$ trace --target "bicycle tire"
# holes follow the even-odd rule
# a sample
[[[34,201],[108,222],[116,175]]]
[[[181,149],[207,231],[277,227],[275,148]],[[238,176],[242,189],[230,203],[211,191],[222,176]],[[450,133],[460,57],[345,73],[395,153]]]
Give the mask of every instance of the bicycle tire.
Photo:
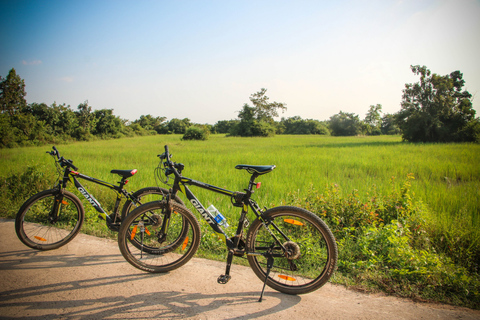
[[[195,255],[200,243],[200,226],[195,216],[185,207],[173,201],[170,202],[170,210],[165,200],[164,202],[155,201],[143,205],[130,212],[122,223],[119,231],[118,238],[119,248],[125,260],[135,267],[141,270],[153,273],[161,273],[171,271],[180,267],[189,261]],[[158,230],[158,218],[162,218],[162,223],[169,214],[168,232],[164,235]]]
[[[141,204],[137,205],[131,201],[133,200],[128,199],[125,203],[122,209],[121,220],[122,222],[128,214],[133,210],[138,207],[143,203],[146,203],[154,201],[162,201],[169,192],[168,190],[163,188],[157,187],[147,187],[136,191],[131,195]],[[139,249],[141,248],[141,244],[138,243],[135,238],[129,240]],[[144,246],[144,250],[152,253],[156,251],[155,247],[150,248]],[[175,201],[183,205],[183,201],[177,196],[174,197]],[[183,234],[179,234],[178,242],[183,241],[182,238]],[[188,225],[185,225],[184,235],[188,232]]]
[[[55,197],[59,193],[59,189],[50,189],[38,193],[29,198],[21,207],[16,215],[15,228],[18,238],[26,245],[31,248],[39,250],[49,250],[56,249],[70,242],[79,232],[83,223],[84,217],[84,209],[82,204],[76,195],[68,191],[64,190],[63,198],[59,213],[58,218],[55,222],[50,222],[50,212],[52,211]]]
[[[154,201],[162,201],[169,192],[167,189],[159,187],[147,187],[138,190],[133,193],[132,197],[136,199],[140,202],[141,200],[140,206],[142,203],[146,203]],[[121,217],[122,222],[128,214],[138,206],[133,203],[131,199],[127,199],[125,203],[122,208]],[[177,202],[183,205],[183,201],[177,196],[173,199]]]
[[[325,284],[332,275],[335,269],[338,257],[338,252],[334,236],[326,224],[316,215],[302,208],[287,206],[271,208],[262,214],[265,224],[257,218],[250,227],[247,234],[246,246],[248,262],[253,271],[264,282],[267,274],[267,259],[264,255],[269,249],[276,255],[266,283],[268,286],[278,291],[289,294],[304,294],[316,290]],[[275,227],[269,227],[284,247],[288,249],[286,254],[265,226],[272,222],[290,239],[286,240]]]

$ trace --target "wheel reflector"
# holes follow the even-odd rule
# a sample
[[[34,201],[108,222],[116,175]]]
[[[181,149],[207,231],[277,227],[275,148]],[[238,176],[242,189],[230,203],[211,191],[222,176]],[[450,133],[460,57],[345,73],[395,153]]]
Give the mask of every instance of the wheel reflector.
[[[284,219],[284,222],[295,225],[301,226],[305,225],[304,224],[296,220],[292,219]]]
[[[43,238],[38,236],[34,236],[34,238],[40,241],[47,241],[47,240]]]
[[[130,240],[133,240],[136,234],[136,233],[138,226],[135,226],[132,231],[131,234],[130,238],[132,239]]]
[[[62,200],[62,204],[64,205],[68,205],[68,202],[64,200]]]
[[[145,228],[145,232],[149,235],[151,235],[151,234],[147,228]]]
[[[296,279],[286,275],[278,275],[278,277],[284,280],[291,281],[296,281]]]
[[[187,245],[189,240],[188,235],[183,243],[182,248],[182,250],[186,250],[185,249]]]

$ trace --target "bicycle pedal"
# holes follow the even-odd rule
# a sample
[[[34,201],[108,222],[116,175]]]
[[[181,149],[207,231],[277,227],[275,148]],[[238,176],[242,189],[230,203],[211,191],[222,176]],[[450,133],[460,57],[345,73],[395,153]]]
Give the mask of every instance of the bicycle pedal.
[[[221,284],[226,284],[231,278],[231,276],[229,275],[220,275],[217,280],[218,283]]]

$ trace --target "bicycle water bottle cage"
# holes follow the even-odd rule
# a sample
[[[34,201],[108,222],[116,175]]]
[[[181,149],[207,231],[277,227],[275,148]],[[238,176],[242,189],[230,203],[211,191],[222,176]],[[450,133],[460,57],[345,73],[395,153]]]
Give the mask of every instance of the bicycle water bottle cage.
[[[113,174],[117,174],[123,177],[123,178],[127,178],[132,176],[136,174],[137,173],[137,169],[132,169],[134,170],[111,170],[112,175]]]
[[[277,167],[274,165],[260,165],[262,166],[254,165],[238,165],[234,168],[242,170],[247,170],[248,173],[253,174],[262,175],[270,172]]]

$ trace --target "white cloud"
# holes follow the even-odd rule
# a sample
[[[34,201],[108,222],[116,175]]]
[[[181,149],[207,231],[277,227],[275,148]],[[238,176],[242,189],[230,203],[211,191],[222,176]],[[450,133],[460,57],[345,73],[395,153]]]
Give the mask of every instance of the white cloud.
[[[74,78],[69,76],[65,76],[67,77],[62,77],[61,79],[63,82],[70,83],[74,81]]]
[[[42,61],[40,60],[34,60],[30,61],[22,60],[22,64],[25,65],[38,65],[42,64]]]

